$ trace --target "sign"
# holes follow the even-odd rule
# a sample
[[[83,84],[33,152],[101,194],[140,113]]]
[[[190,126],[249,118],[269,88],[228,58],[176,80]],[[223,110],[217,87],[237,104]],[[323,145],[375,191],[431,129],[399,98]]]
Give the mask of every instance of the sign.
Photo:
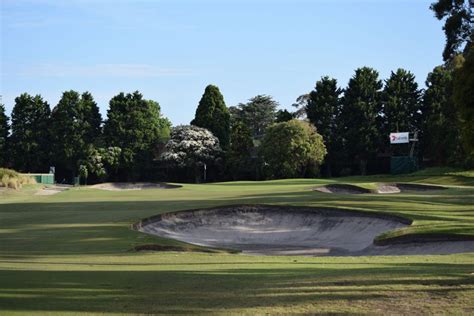
[[[404,132],[400,133],[390,133],[390,143],[392,144],[396,144],[409,143],[409,133],[407,132]]]

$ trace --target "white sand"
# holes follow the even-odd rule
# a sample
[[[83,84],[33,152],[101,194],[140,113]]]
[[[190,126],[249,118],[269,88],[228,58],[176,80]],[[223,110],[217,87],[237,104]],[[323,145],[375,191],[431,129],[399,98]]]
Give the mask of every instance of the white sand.
[[[314,192],[315,191],[326,193],[347,194],[362,194],[371,193],[371,191],[367,189],[353,185],[345,184],[328,184],[330,185],[321,186],[314,188]]]
[[[366,194],[370,193],[375,194],[390,194],[404,192],[421,192],[441,190],[446,189],[445,187],[441,186],[420,184],[404,183],[380,183],[375,190],[371,190],[356,186],[357,185],[343,184],[331,184],[317,187],[312,190],[325,193],[346,194]]]
[[[40,196],[45,196],[54,195],[67,190],[72,186],[66,185],[52,185],[50,186],[44,187],[39,190],[35,193],[35,195]]]
[[[370,216],[358,213],[344,212],[336,210],[321,210],[308,208],[261,206],[233,206],[229,207],[170,213],[139,223],[136,228],[143,232],[167,238],[175,239],[193,244],[211,247],[237,249],[247,254],[280,255],[295,255],[318,256],[325,255],[342,256],[446,254],[464,252],[474,252],[474,241],[414,242],[384,246],[373,245],[373,239],[384,232],[408,226],[408,222],[395,218]]]
[[[161,183],[139,182],[110,182],[108,183],[102,183],[90,186],[92,188],[111,191],[137,190],[150,189],[166,189],[180,187]]]

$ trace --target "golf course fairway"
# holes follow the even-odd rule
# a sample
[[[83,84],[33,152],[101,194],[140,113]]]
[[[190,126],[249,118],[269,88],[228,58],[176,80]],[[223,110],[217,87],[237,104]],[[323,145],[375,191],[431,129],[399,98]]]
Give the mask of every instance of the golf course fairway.
[[[53,195],[34,195],[41,187],[37,185],[29,185],[20,190],[0,190],[0,315],[61,315],[186,314],[345,313],[397,314],[474,314],[474,252],[445,255],[356,256],[333,257],[248,255],[224,248],[210,248],[155,236],[134,230],[131,226],[146,218],[169,212],[234,205],[271,205],[336,209],[405,218],[411,222],[376,236],[375,242],[382,245],[407,241],[474,240],[474,172],[448,175],[377,176],[330,179],[297,179],[257,182],[235,182],[208,184],[186,184],[173,189],[155,189],[120,191],[99,190],[91,187],[72,188]],[[446,186],[444,190],[408,190],[390,194],[331,194],[315,191],[315,187],[333,184],[353,185],[373,191],[380,183],[414,183]]]

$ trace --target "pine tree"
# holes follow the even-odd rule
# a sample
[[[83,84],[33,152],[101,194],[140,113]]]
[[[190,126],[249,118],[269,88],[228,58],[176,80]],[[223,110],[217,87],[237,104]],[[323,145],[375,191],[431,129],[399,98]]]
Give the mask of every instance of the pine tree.
[[[326,76],[317,81],[314,90],[309,93],[306,103],[304,107],[307,117],[311,123],[315,126],[318,132],[322,136],[328,152],[324,165],[328,176],[332,176],[332,165],[336,164],[341,157],[342,145],[341,128],[340,124],[341,104],[340,96],[343,91],[337,85],[337,80]]]
[[[446,42],[443,54],[444,61],[448,61],[454,58],[455,56],[466,48],[469,48],[469,43],[473,43],[473,30],[470,19],[471,19],[471,14],[469,0],[438,0],[430,6],[430,10],[434,11],[435,15],[438,20],[446,19],[443,28],[446,38]]]
[[[161,115],[161,110],[159,104],[154,101],[144,99],[141,93],[137,92],[127,94],[121,93],[113,97],[110,101],[110,107],[108,111],[108,118],[104,125],[104,137],[106,146],[117,147],[121,148],[122,157],[118,169],[118,173],[123,180],[131,180],[146,177],[147,173],[153,162],[154,156],[154,152],[160,142],[166,141],[169,136],[171,123]]]
[[[8,117],[5,112],[5,108],[3,104],[0,104],[0,167],[5,166],[6,166],[8,158],[8,154],[7,141],[9,133],[9,126]]]
[[[208,129],[210,131],[219,139],[221,147],[225,150],[228,148],[230,140],[230,115],[225,103],[224,99],[217,86],[209,85],[208,84],[196,110],[195,118],[191,123],[192,125]]]
[[[11,157],[11,163],[16,170],[24,172],[47,172],[50,164],[50,140],[49,127],[51,110],[48,103],[42,99],[41,95],[31,96],[25,92],[15,99],[15,104],[12,111],[11,124],[11,134],[9,142]]]
[[[75,91],[72,90],[64,92],[57,106],[52,110],[51,119],[51,136],[53,140],[53,153],[57,172],[59,175],[67,178],[76,176],[78,173],[80,162],[86,159],[91,148],[96,145],[101,135],[101,125],[102,119],[97,106],[91,94],[86,92],[81,95]]]
[[[474,165],[474,44],[471,44],[471,46],[463,64],[459,68],[455,70],[453,92],[453,98],[458,116],[460,127],[461,141],[466,155],[465,160],[470,166]]]
[[[423,108],[425,115],[423,150],[424,156],[432,160],[435,164],[442,165],[459,162],[461,155],[459,135],[459,124],[456,109],[452,101],[453,91],[453,75],[451,70],[444,66],[439,66],[434,68],[432,72],[428,74],[426,81],[427,88],[423,97]]]
[[[364,67],[356,70],[354,75],[349,81],[348,86],[344,93],[341,117],[343,123],[345,147],[349,156],[358,160],[361,174],[365,175],[367,171],[367,162],[370,156],[374,155],[381,136],[378,122],[378,118],[381,108],[380,101],[382,82],[378,77],[378,71],[368,67]]]
[[[251,131],[254,139],[261,139],[264,135],[267,127],[274,123],[276,118],[276,109],[279,104],[271,96],[263,95],[257,95],[249,100],[247,103],[241,103],[236,107],[232,107],[232,122],[241,122],[247,126]]]
[[[386,136],[390,132],[410,132],[421,131],[422,126],[422,104],[421,99],[422,95],[414,76],[411,72],[399,68],[396,72],[392,72],[390,78],[386,82],[383,92],[383,116]]]

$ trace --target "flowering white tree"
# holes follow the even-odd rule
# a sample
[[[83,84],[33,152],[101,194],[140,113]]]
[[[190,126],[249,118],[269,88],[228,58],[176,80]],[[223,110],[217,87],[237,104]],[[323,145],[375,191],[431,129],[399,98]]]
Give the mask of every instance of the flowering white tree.
[[[188,167],[194,169],[196,180],[199,178],[198,168],[206,164],[212,163],[219,159],[222,153],[219,141],[209,130],[191,125],[180,125],[172,129],[170,138],[166,145],[160,158],[171,165],[182,168]]]

